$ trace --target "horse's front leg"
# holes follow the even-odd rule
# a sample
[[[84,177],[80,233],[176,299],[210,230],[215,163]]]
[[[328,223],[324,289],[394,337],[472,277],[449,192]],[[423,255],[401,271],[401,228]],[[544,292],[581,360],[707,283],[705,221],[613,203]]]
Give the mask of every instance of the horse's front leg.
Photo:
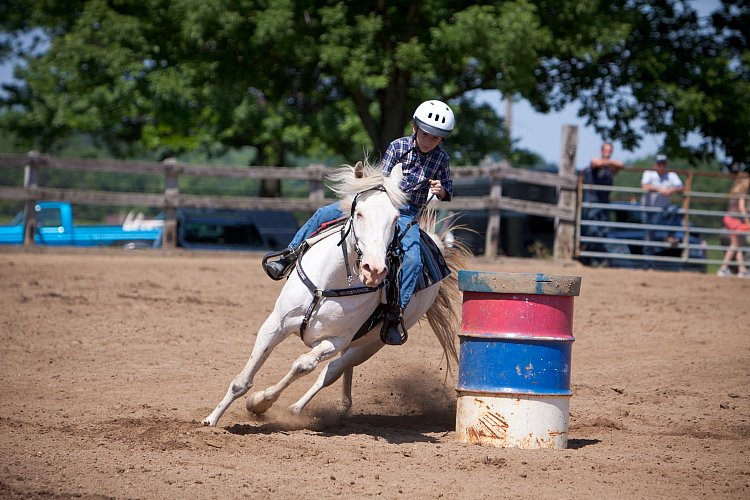
[[[246,404],[247,409],[257,415],[262,414],[270,408],[284,390],[296,379],[311,372],[317,367],[320,362],[330,358],[337,354],[345,344],[345,340],[338,338],[320,340],[308,353],[299,356],[294,362],[290,371],[286,374],[284,378],[276,384],[262,391],[257,392],[250,397]]]
[[[352,395],[353,373],[353,365],[345,369],[343,373],[342,387],[340,403],[340,410],[344,413],[348,413],[351,409],[353,402]]]
[[[353,371],[353,367],[360,364],[368,359],[382,348],[383,344],[375,333],[366,343],[353,347],[351,346],[342,353],[341,357],[332,361],[326,365],[311,388],[295,403],[288,408],[293,414],[299,414],[319,391],[335,382],[342,374],[344,375],[341,402],[342,410],[347,411],[351,408],[352,402],[351,392]]]
[[[202,424],[215,427],[220,418],[233,401],[242,396],[252,387],[254,377],[272,351],[286,336],[280,325],[278,314],[274,311],[266,320],[259,331],[251,355],[243,369],[232,381],[225,396],[209,416],[202,420]]]

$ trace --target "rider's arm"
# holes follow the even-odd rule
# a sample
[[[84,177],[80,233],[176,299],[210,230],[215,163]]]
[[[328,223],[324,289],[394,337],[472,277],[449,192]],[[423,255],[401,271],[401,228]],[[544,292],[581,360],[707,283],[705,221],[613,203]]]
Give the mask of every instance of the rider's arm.
[[[443,201],[451,201],[453,194],[453,183],[451,177],[450,167],[448,162],[446,162],[445,167],[441,169],[440,174],[441,187],[440,198]]]

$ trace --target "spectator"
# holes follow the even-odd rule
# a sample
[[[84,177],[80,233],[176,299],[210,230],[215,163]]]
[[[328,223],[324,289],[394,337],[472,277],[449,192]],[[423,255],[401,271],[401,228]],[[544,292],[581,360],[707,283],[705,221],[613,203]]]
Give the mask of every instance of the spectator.
[[[613,186],[614,177],[620,169],[624,166],[621,161],[612,159],[613,147],[611,143],[606,142],[601,145],[601,158],[592,158],[588,168],[584,172],[584,176],[587,171],[590,171],[591,184]],[[599,203],[609,203],[610,191],[607,190],[588,191],[593,195],[591,201],[595,201]]]
[[[667,170],[668,159],[666,155],[658,154],[655,159],[655,170],[644,170],[641,181],[641,187],[644,191],[641,202],[643,207],[660,209],[656,211],[642,211],[642,220],[644,224],[665,225],[680,225],[681,219],[677,213],[677,207],[671,204],[672,195],[683,191],[683,184],[679,176],[674,172]],[[673,232],[668,232],[664,240],[669,242],[672,246],[676,246],[679,241]],[[658,253],[657,248],[649,245],[645,245],[643,254],[653,254]],[[646,241],[652,241],[655,233],[653,230],[646,230]]]
[[[606,142],[601,145],[601,157],[592,158],[590,165],[583,170],[583,183],[604,186],[613,186],[614,177],[623,166],[622,162],[611,158],[613,147],[611,143]],[[610,211],[600,207],[587,207],[582,210],[582,219],[595,222],[605,222],[610,221]],[[608,204],[611,190],[598,190],[584,189],[582,201],[601,204]],[[609,233],[609,229],[601,225],[586,225],[581,228],[582,236],[606,238]],[[607,248],[601,243],[589,242],[582,245],[583,250],[599,252],[605,252]],[[596,258],[590,258],[585,262],[592,265],[602,265],[607,261]]]
[[[736,178],[730,190],[727,212],[723,219],[724,228],[734,232],[729,235],[729,248],[727,249],[721,266],[717,273],[718,276],[731,276],[732,273],[728,267],[735,256],[738,267],[738,272],[737,276],[747,278],[750,276],[744,262],[741,247],[746,237],[738,232],[748,232],[750,229],[750,221],[747,210],[747,195],[750,188],[750,178],[747,173],[740,173]]]

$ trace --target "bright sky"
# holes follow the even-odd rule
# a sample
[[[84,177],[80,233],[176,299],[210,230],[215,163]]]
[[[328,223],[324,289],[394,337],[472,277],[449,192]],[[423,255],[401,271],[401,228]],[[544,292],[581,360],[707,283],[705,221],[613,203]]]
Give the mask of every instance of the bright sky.
[[[539,154],[545,161],[555,164],[559,162],[561,154],[561,134],[563,125],[569,124],[578,125],[579,144],[576,163],[580,169],[600,151],[601,141],[592,128],[584,126],[576,114],[579,106],[573,104],[556,113],[541,114],[534,111],[526,100],[514,103],[512,111],[512,137],[518,140],[519,146]],[[658,152],[660,141],[657,136],[645,136],[638,149],[632,152],[625,151],[618,142],[614,143],[614,157],[627,162],[654,155]],[[692,0],[688,2],[703,16],[710,14],[719,5],[719,0]],[[502,97],[499,92],[488,92],[482,92],[481,99],[491,104],[500,115],[504,115]],[[0,83],[9,81],[12,77],[12,63],[0,64]]]
[[[577,168],[584,168],[591,158],[599,155],[602,141],[592,127],[585,127],[583,120],[577,117],[578,106],[574,104],[569,105],[560,112],[544,114],[536,113],[526,100],[513,103],[511,121],[511,136],[517,141],[517,146],[539,154],[546,161],[553,164],[558,164],[561,158],[562,129],[564,125],[578,125],[578,145],[576,162]],[[617,141],[613,143],[614,150],[613,157],[626,162],[637,160],[655,154],[661,144],[657,136],[645,136],[641,142],[639,148],[633,152],[625,151]],[[489,103],[501,115],[505,114],[501,93],[487,91],[481,96],[480,100]]]

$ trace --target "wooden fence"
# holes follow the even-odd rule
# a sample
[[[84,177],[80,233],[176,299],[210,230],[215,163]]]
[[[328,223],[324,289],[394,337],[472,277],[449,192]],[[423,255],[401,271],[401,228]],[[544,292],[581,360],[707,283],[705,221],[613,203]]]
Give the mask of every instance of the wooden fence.
[[[24,187],[0,186],[0,200],[24,201],[24,245],[33,245],[36,224],[34,206],[39,201],[54,200],[97,205],[127,205],[156,207],[164,210],[165,218],[163,247],[170,248],[176,245],[176,210],[183,207],[203,208],[289,210],[312,211],[333,201],[325,198],[324,183],[328,168],[317,163],[301,168],[275,167],[236,167],[184,164],[172,159],[159,162],[125,161],[98,159],[62,158],[31,152],[26,155],[0,154],[0,167],[24,167]],[[494,163],[476,167],[453,167],[453,178],[489,179],[491,187],[489,196],[456,196],[450,203],[451,210],[487,210],[489,215],[486,236],[485,255],[497,255],[502,210],[554,218],[556,231],[554,249],[554,257],[561,259],[573,258],[575,233],[577,180],[575,172],[575,160],[577,141],[577,127],[566,125],[563,129],[563,151],[559,173],[547,173],[515,168],[504,162]],[[300,180],[309,182],[309,195],[305,198],[277,198],[191,195],[179,192],[177,179],[181,176],[204,176],[240,179]],[[155,194],[54,188],[39,186],[39,170],[45,168],[116,173],[156,174],[164,177],[164,193]],[[553,186],[559,190],[558,202],[554,204],[528,201],[502,196],[502,182],[504,178],[534,185]]]

